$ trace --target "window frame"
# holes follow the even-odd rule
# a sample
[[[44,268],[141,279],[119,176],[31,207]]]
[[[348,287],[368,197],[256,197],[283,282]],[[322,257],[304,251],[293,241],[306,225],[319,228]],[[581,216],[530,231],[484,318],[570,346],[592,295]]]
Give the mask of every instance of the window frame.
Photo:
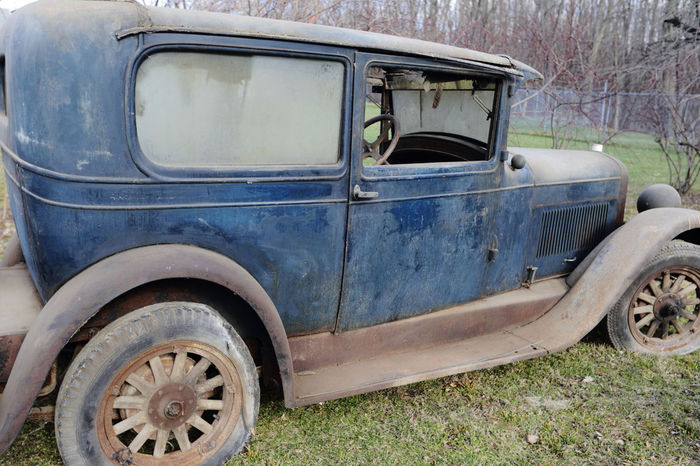
[[[137,167],[145,174],[152,178],[163,181],[240,181],[293,180],[298,177],[321,180],[333,180],[342,178],[347,170],[350,153],[350,131],[352,116],[352,81],[353,64],[351,58],[353,52],[345,49],[307,44],[293,44],[277,41],[246,38],[238,38],[185,34],[166,33],[154,34],[149,38],[140,37],[140,47],[131,59],[127,70],[125,112],[127,141],[131,157]],[[303,165],[293,165],[273,164],[256,166],[212,165],[167,165],[159,163],[148,157],[142,149],[138,139],[135,110],[135,91],[137,74],[140,66],[147,57],[161,52],[182,52],[254,55],[311,59],[339,62],[343,65],[343,86],[342,90],[338,155],[338,160],[335,164]]]
[[[476,77],[481,76],[496,79],[496,87],[494,98],[492,121],[489,129],[488,146],[489,159],[472,161],[432,162],[407,164],[385,165],[378,166],[374,165],[364,166],[360,156],[362,152],[362,138],[360,138],[360,148],[352,147],[358,156],[356,162],[361,180],[372,181],[379,181],[399,179],[429,178],[451,176],[461,176],[473,173],[493,172],[499,168],[500,159],[497,155],[498,135],[501,116],[502,95],[507,83],[505,74],[486,69],[481,69],[471,63],[465,63],[464,68],[453,62],[430,61],[421,58],[386,56],[378,55],[368,59],[363,66],[358,68],[360,87],[356,89],[361,91],[361,102],[366,102],[367,94],[367,76],[371,67],[394,68],[406,67],[411,69],[452,73],[468,77]],[[364,135],[364,127],[359,134]]]

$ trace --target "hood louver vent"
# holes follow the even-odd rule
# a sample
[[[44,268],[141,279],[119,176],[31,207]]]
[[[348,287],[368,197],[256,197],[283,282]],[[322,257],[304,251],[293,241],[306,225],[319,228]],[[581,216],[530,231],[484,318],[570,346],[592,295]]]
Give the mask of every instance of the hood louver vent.
[[[606,231],[606,222],[608,210],[608,203],[588,205],[553,209],[543,212],[539,244],[537,250],[537,258],[560,254],[571,251],[576,251],[592,249],[596,244],[604,238]]]

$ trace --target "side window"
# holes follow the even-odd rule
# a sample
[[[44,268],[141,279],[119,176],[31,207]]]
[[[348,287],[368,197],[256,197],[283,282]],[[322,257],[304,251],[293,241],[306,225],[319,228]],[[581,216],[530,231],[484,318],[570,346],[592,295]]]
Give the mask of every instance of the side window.
[[[400,165],[404,164],[483,161],[491,158],[490,142],[494,119],[497,81],[491,78],[439,71],[373,66],[368,72],[365,111],[366,126],[363,162],[365,166],[380,164]]]
[[[341,116],[344,81],[344,65],[337,61],[262,55],[242,55],[189,52],[160,52],[145,58],[137,71],[135,87],[135,111],[137,138],[144,155],[157,164],[178,167],[239,167],[282,165],[334,165],[339,159]]]

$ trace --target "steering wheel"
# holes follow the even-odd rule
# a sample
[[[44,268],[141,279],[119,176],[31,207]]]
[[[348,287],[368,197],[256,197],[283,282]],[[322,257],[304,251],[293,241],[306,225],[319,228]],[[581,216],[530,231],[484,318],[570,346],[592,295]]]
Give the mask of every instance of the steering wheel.
[[[380,165],[385,163],[396,147],[401,134],[399,120],[394,116],[390,114],[381,114],[367,120],[364,124],[364,129],[380,121],[389,121],[390,125],[383,125],[383,129],[377,139],[371,143],[365,140],[363,146],[365,151],[362,156],[363,160],[368,157],[372,157],[375,161],[375,165]],[[390,128],[393,129],[393,136],[391,142],[382,155],[379,151],[381,143],[387,140]]]

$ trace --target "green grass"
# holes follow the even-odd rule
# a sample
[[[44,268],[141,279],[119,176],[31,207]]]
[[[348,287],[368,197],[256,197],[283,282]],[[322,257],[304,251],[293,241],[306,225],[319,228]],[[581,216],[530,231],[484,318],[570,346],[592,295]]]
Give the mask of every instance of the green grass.
[[[263,400],[256,434],[243,453],[228,464],[336,464],[340,463],[411,464],[513,464],[532,463],[549,464],[572,463],[603,464],[698,464],[700,460],[700,354],[668,358],[619,352],[603,342],[599,334],[595,334],[571,349],[552,356],[291,410],[286,410],[280,400]],[[53,437],[53,424],[28,423],[12,449],[0,460],[0,464],[60,464]],[[539,436],[535,444],[528,443],[527,435]]]
[[[562,353],[542,358],[296,409],[286,410],[281,400],[264,393],[256,434],[243,453],[229,464],[335,464],[339,463],[498,464],[527,463],[553,464],[568,463],[601,464],[700,464],[700,351],[688,356],[664,358],[620,352],[609,346],[599,328],[582,342]],[[632,205],[637,194],[648,184],[667,181],[665,162],[651,139],[638,135],[620,135],[604,148],[627,165],[630,175],[629,193]],[[9,452],[0,459],[0,464],[61,464],[53,435],[53,423],[27,423]],[[548,137],[535,134],[511,133],[508,141],[512,146],[551,147]],[[590,147],[588,140],[576,140],[569,147],[573,149]],[[537,441],[531,444],[527,440],[528,435],[537,435]]]
[[[251,461],[257,464],[296,463],[459,464],[567,463],[698,464],[700,456],[700,355],[664,359],[619,352],[598,341],[586,341],[565,352],[548,357],[326,403],[288,412],[278,401],[263,403],[258,432],[242,456],[233,460],[232,465]],[[536,435],[540,438],[533,445],[527,442],[528,435]]]

